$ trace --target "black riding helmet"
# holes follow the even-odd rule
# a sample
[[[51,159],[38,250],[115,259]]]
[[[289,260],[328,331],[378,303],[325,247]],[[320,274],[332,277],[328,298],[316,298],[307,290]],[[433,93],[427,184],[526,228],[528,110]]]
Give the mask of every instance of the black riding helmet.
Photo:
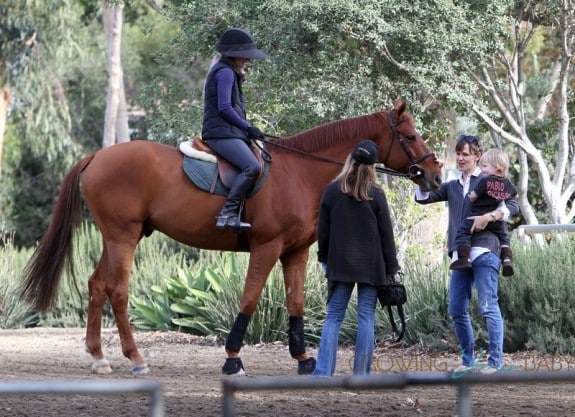
[[[378,162],[380,155],[379,149],[373,141],[365,139],[367,140],[363,140],[357,144],[352,152],[352,158],[357,162],[361,164],[372,165]]]
[[[258,59],[264,59],[268,57],[265,53],[258,49],[255,41],[251,34],[244,30],[239,28],[232,28],[225,31],[220,38],[216,46],[217,51],[220,52],[223,56],[235,58]]]

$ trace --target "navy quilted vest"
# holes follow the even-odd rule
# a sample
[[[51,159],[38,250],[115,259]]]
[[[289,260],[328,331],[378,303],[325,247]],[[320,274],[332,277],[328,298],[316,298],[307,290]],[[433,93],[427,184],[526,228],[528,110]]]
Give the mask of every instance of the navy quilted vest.
[[[229,59],[223,58],[211,68],[207,76],[204,93],[204,115],[202,133],[202,139],[219,139],[234,138],[247,139],[247,134],[243,129],[231,124],[222,118],[218,111],[218,95],[215,74],[224,67],[234,68]],[[241,88],[238,75],[236,74],[235,81],[232,90],[231,102],[234,109],[243,119],[246,119],[246,111],[245,100]]]

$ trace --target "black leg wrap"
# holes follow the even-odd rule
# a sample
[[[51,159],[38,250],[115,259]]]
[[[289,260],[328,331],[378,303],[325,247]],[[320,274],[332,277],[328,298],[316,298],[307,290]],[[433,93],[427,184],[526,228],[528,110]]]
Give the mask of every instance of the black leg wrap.
[[[226,340],[225,349],[234,352],[239,352],[241,348],[247,329],[251,317],[243,313],[239,313]]]
[[[222,373],[226,375],[244,375],[245,373],[242,362],[240,358],[227,358],[226,362],[225,363],[222,368]]]
[[[291,356],[294,357],[305,354],[304,326],[303,318],[301,317],[290,316],[289,319],[288,340],[289,344],[289,351]]]
[[[298,375],[308,375],[313,374],[316,364],[316,359],[314,358],[308,358],[308,359],[301,361],[298,362]]]

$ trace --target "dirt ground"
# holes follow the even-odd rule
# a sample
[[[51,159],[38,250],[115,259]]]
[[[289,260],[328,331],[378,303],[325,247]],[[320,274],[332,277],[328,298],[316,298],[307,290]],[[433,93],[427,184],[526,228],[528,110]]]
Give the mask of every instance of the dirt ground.
[[[455,416],[457,411],[457,387],[450,386],[411,386],[404,389],[354,390],[343,389],[242,392],[235,395],[235,416],[317,417],[324,416]],[[166,416],[218,416],[223,414],[221,368],[225,358],[224,349],[211,340],[178,333],[137,333],[137,339],[150,367],[150,374],[138,379],[161,382]],[[132,380],[129,361],[122,356],[116,330],[103,330],[105,352],[114,372],[108,375],[90,374],[91,359],[84,351],[84,329],[52,329],[0,330],[0,383],[24,381],[121,381]],[[149,416],[149,396],[145,394],[82,394],[20,395],[0,393],[0,417],[80,417]],[[575,416],[575,391],[572,383],[540,383],[536,384],[520,384],[476,385],[471,388],[474,416]],[[457,357],[417,354],[412,351],[378,349],[373,373],[407,372],[442,372],[457,366]],[[290,358],[288,348],[282,344],[247,346],[242,349],[241,356],[248,375],[241,378],[265,376],[293,376],[297,374],[295,361]],[[528,354],[506,357],[506,365],[526,372],[575,370],[575,358],[537,358]],[[337,375],[350,375],[351,350],[342,349],[338,358]],[[314,357],[318,352],[309,350]]]

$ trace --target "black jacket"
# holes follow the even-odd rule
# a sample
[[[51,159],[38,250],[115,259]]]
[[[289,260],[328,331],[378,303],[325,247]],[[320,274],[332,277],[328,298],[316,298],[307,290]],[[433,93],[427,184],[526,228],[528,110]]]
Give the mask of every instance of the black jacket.
[[[375,286],[383,285],[386,275],[394,274],[400,270],[397,260],[393,229],[386,197],[384,192],[378,185],[372,185],[370,194],[373,199],[368,201],[358,201],[342,192],[339,182],[332,182],[325,187],[321,200],[318,224],[318,261],[327,263],[327,278],[330,283],[337,282],[346,282],[367,283]]]

